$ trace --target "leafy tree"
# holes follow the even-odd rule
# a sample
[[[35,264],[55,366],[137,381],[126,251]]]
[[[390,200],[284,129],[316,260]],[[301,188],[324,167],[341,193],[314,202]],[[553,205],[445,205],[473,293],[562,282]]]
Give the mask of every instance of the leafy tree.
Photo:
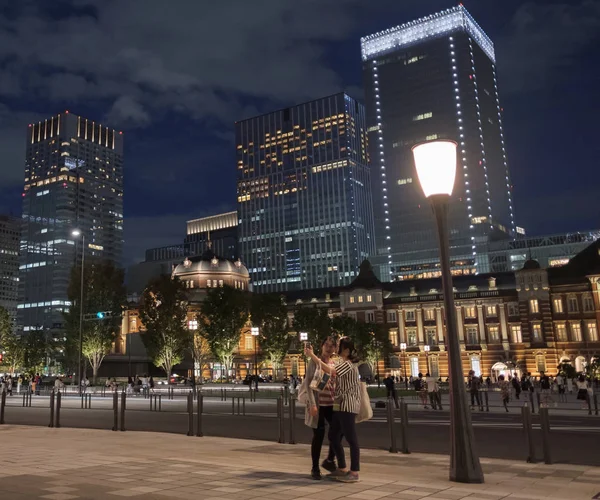
[[[48,353],[48,343],[46,335],[43,329],[31,330],[27,335],[23,337],[23,364],[25,369],[31,373],[39,373],[43,371]]]
[[[200,383],[203,383],[203,372],[209,361],[212,353],[207,339],[203,333],[198,329],[191,333],[191,351],[194,359],[194,363],[197,363],[199,371]]]
[[[328,337],[332,335],[332,323],[329,317],[327,309],[312,307],[298,309],[294,314],[293,327],[297,333],[304,332],[308,333],[308,340],[313,346],[316,352],[318,352],[320,344]]]
[[[276,377],[290,348],[292,339],[290,336],[287,325],[287,307],[282,296],[275,294],[256,294],[252,297],[251,310],[251,314],[252,324],[259,327],[259,342],[261,349],[270,359],[273,370],[273,376]]]
[[[566,378],[571,379],[575,377],[576,377],[577,373],[575,367],[569,362],[564,362],[560,364],[559,364],[557,368],[558,368],[558,372]]]
[[[246,325],[249,317],[249,302],[247,293],[230,287],[226,286],[208,290],[207,295],[200,308],[197,318],[200,330],[206,339],[214,356],[224,365],[228,378],[233,364],[234,354],[239,345],[241,332]]]
[[[10,373],[14,374],[23,366],[25,354],[25,345],[23,340],[14,333],[11,320],[7,310],[0,306],[0,349],[3,353],[3,363]]]
[[[124,284],[124,273],[122,269],[116,268],[112,262],[103,260],[94,261],[84,269],[83,312],[84,318],[82,329],[82,353],[89,362],[93,372],[93,381],[96,382],[98,371],[106,355],[110,353],[114,341],[120,330],[123,307],[126,302],[126,292]],[[67,356],[73,358],[78,357],[81,301],[81,267],[76,267],[72,269],[68,295],[72,305],[68,312],[64,313],[67,335],[67,340],[66,344]],[[104,312],[104,318],[100,319],[96,315],[100,312]]]
[[[152,359],[154,364],[164,370],[169,381],[173,367],[182,361],[186,350],[190,344],[190,336],[187,324],[187,315],[188,305],[185,286],[177,277],[173,279],[168,275],[163,275],[152,281],[144,291],[140,311],[140,318],[145,329],[142,339],[149,355]]]

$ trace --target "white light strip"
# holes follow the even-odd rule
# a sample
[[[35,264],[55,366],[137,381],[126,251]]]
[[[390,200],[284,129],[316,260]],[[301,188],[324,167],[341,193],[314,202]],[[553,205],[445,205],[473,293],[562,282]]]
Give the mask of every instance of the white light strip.
[[[411,45],[424,40],[438,37],[461,30],[466,31],[495,64],[495,51],[493,43],[465,8],[461,5],[381,32],[361,38],[361,48],[363,60],[367,60],[386,52]]]

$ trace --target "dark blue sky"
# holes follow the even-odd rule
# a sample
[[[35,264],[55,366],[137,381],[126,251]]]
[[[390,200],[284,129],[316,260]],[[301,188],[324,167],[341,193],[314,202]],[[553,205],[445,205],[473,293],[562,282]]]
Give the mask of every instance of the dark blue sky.
[[[143,249],[182,240],[187,219],[235,208],[235,173],[233,121],[342,90],[362,99],[359,37],[456,5],[451,0],[260,0],[178,1],[150,0],[18,0],[0,0],[0,212],[20,213],[26,124],[67,109],[124,131],[126,144],[125,171],[125,216],[126,264],[143,258]],[[504,108],[509,162],[513,180],[516,219],[531,235],[600,228],[600,208],[596,193],[600,185],[599,145],[600,81],[598,46],[600,29],[600,1],[596,0],[469,0],[463,2],[496,45],[501,103]]]

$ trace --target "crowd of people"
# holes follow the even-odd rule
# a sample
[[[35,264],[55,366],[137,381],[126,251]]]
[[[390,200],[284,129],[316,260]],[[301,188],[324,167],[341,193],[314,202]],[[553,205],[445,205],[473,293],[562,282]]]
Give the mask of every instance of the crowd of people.
[[[42,379],[41,374],[36,374],[34,375],[18,375],[17,377],[13,377],[6,375],[0,378],[0,393],[5,392],[11,397],[14,393],[20,394],[24,391],[39,395],[41,387]]]

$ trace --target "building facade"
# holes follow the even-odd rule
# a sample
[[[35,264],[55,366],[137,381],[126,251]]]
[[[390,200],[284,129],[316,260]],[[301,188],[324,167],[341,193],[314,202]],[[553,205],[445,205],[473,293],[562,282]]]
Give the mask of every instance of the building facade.
[[[452,140],[458,144],[458,171],[449,213],[451,259],[454,274],[474,274],[478,272],[479,258],[490,239],[510,238],[516,234],[512,205],[512,189],[507,162],[493,43],[462,5],[436,14],[365,37],[361,41],[368,130],[373,173],[373,197],[378,251],[373,263],[382,280],[386,281],[440,269],[434,220],[417,178],[411,149],[415,144],[438,139]]]
[[[357,273],[360,262],[373,253],[374,239],[368,149],[364,106],[345,94],[341,93],[236,123],[237,185],[240,253],[250,272],[255,292],[267,292],[337,286],[350,283]]]
[[[0,306],[7,310],[13,322],[16,322],[16,317],[18,298],[19,249],[19,245],[21,225],[20,219],[12,216],[0,215]]]
[[[81,261],[81,256],[102,258],[121,264],[123,241],[123,134],[94,121],[66,112],[40,122],[30,124],[27,130],[25,177],[20,248],[18,326],[21,331],[58,328],[62,326],[64,309],[70,306],[67,295],[70,273],[73,266]],[[73,229],[78,229],[85,238],[85,248],[82,236],[73,236]]]
[[[600,354],[600,340],[598,330],[600,319],[600,241],[595,241],[563,267],[544,269],[534,260],[527,261],[522,269],[514,272],[458,276],[454,279],[456,315],[464,375],[473,370],[476,374],[496,381],[499,375],[521,375],[529,372],[537,378],[542,370],[554,376],[560,363],[571,363],[579,373]],[[428,372],[445,380],[448,376],[445,315],[440,279],[423,279],[411,281],[381,282],[376,276],[369,262],[365,261],[360,267],[360,273],[349,286],[283,292],[288,308],[290,333],[297,341],[299,333],[293,331],[294,313],[301,308],[325,309],[330,317],[345,315],[362,322],[379,324],[387,330],[392,347],[391,355],[379,361],[379,372],[409,377]],[[250,279],[242,264],[214,262],[205,258],[203,263],[185,262],[176,268],[175,274],[183,280],[194,280],[196,284],[188,286],[193,298],[188,321],[195,321],[195,308],[199,307],[205,287],[231,285]],[[233,375],[241,377],[253,373],[254,343],[249,326],[240,332],[240,343],[235,357]],[[136,310],[133,306],[124,317],[122,342],[125,347],[127,334],[144,335]],[[286,358],[284,368],[287,374],[305,374],[298,342]],[[259,355],[259,369],[262,374],[271,374],[269,364]],[[227,282],[211,274],[218,271],[230,275]],[[221,376],[223,372],[206,370],[204,377]]]
[[[238,246],[238,215],[237,211],[224,213],[193,220],[187,222],[187,234],[184,242],[189,255],[200,255],[210,248],[217,254],[226,258],[234,260],[240,257]]]

